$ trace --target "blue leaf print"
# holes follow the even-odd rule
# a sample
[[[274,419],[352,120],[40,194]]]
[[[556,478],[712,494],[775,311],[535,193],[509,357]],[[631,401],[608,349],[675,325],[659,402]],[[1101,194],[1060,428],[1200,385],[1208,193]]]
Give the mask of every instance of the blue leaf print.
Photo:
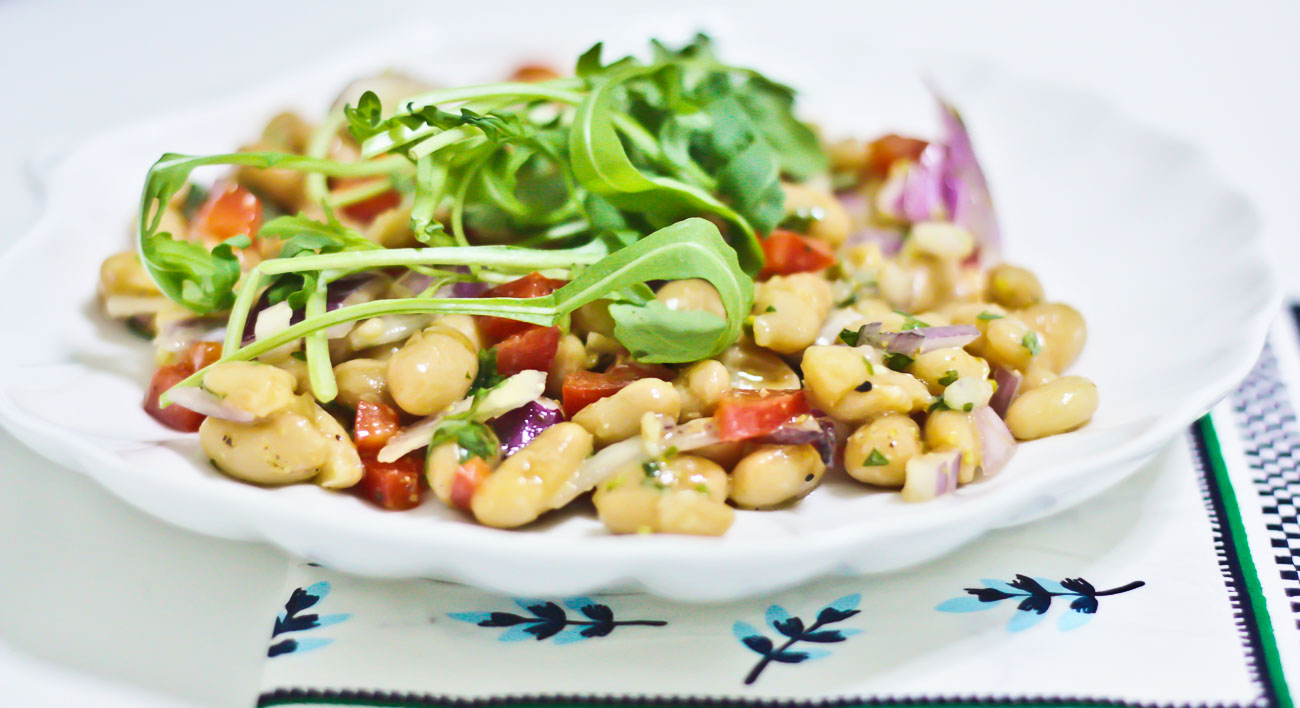
[[[1081,627],[1089,622],[1094,614],[1071,610],[1062,614],[1058,621],[1058,629],[1061,631],[1069,631]]]
[[[982,588],[964,588],[969,597],[950,598],[936,606],[937,611],[952,613],[965,613],[990,609],[1005,600],[1014,600],[1016,610],[1006,625],[1010,632],[1022,631],[1038,623],[1050,609],[1055,597],[1072,597],[1067,611],[1057,621],[1058,630],[1067,631],[1082,626],[1098,611],[1100,597],[1122,594],[1144,586],[1146,582],[1136,581],[1106,590],[1098,590],[1084,578],[1066,578],[1060,581],[1017,574],[1011,583],[990,579],[981,579]]]
[[[558,645],[570,644],[587,639],[607,636],[617,627],[635,625],[661,627],[668,623],[661,620],[616,620],[610,607],[586,597],[573,597],[562,600],[563,607],[555,602],[541,599],[514,598],[513,602],[529,614],[523,615],[503,611],[449,613],[450,618],[487,628],[509,628],[497,638],[505,643],[532,639],[539,641],[551,640]],[[577,612],[578,617],[570,617],[564,607]]]
[[[795,645],[801,642],[817,644],[829,644],[843,642],[848,637],[861,632],[854,629],[822,629],[826,625],[833,624],[859,614],[860,594],[854,594],[839,598],[823,607],[812,624],[807,627],[802,618],[793,616],[784,608],[778,605],[769,606],[764,615],[766,622],[786,640],[778,646],[751,624],[737,620],[732,626],[732,633],[744,646],[762,657],[745,678],[744,684],[753,684],[770,663],[796,664],[830,655],[827,649],[794,649]]]
[[[957,598],[950,599],[941,603],[935,608],[937,611],[951,613],[961,613],[981,611],[991,609],[997,606],[997,601],[985,602],[974,596],[966,596]]]
[[[1017,610],[1008,622],[1006,626],[1007,630],[1011,632],[1018,632],[1023,631],[1033,626],[1041,621],[1045,615],[1034,611]]]
[[[277,614],[273,627],[272,638],[291,633],[299,633],[343,622],[351,617],[351,613],[341,613],[321,615],[305,611],[317,606],[329,593],[331,588],[329,582],[321,581],[303,588],[297,588],[292,591],[281,612]],[[332,639],[295,636],[277,641],[267,648],[267,657],[274,657],[316,649],[331,643]]]

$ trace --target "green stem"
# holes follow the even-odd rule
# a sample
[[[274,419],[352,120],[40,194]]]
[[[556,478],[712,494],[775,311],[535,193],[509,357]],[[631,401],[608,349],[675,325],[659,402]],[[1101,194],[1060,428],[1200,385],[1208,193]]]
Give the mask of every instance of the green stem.
[[[321,402],[328,403],[336,397],[338,392],[337,383],[332,370],[329,351],[328,336],[325,328],[310,333],[305,340],[305,349],[310,383],[314,396]],[[322,275],[317,282],[317,287],[308,300],[304,309],[305,320],[324,315],[327,309],[328,282],[332,279]]]
[[[325,157],[329,149],[344,121],[344,115],[341,110],[331,113],[314,131],[304,152],[305,156],[312,158],[321,159]],[[307,200],[311,203],[322,203],[328,197],[328,187],[325,176],[319,173],[312,173],[307,176],[305,182],[305,189]]]
[[[376,180],[338,190],[327,196],[324,200],[326,205],[331,209],[337,209],[361,202],[384,193],[393,188],[392,180]]]

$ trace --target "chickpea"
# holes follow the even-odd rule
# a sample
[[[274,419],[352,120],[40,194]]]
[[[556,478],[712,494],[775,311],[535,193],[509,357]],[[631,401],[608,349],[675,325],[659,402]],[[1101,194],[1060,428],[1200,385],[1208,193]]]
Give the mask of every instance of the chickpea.
[[[1062,303],[1041,303],[1027,308],[1017,313],[1017,317],[1040,334],[1043,339],[1043,357],[1054,372],[1059,373],[1064,371],[1075,361],[1082,350],[1087,338],[1087,329],[1085,320],[1075,308]]]
[[[317,475],[331,453],[330,446],[313,421],[292,410],[286,410],[258,423],[241,424],[212,417],[206,418],[200,426],[199,439],[202,450],[218,469],[231,477],[253,483],[271,485],[287,484],[305,481]]]
[[[743,339],[725,351],[718,357],[731,373],[731,387],[742,390],[779,389],[784,390],[801,388],[802,384],[798,376],[794,371],[782,358],[770,351],[760,348],[747,339]]]
[[[355,409],[360,402],[382,403],[391,407],[394,403],[388,393],[387,374],[388,362],[365,358],[358,358],[341,363],[333,368],[338,387],[338,401],[344,405]]]
[[[918,355],[908,369],[911,374],[924,382],[930,392],[935,395],[942,394],[947,384],[940,382],[969,377],[985,379],[990,375],[990,369],[987,362],[968,353],[962,349],[953,347],[933,350]]]
[[[297,211],[305,199],[304,187],[305,183],[305,173],[298,171],[281,168],[265,168],[249,165],[236,167],[235,178],[238,183],[267,198],[279,207],[291,212]],[[283,148],[265,141],[260,141],[242,148],[241,152],[279,151]]]
[[[924,432],[927,449],[934,451],[961,451],[961,462],[958,482],[968,483],[974,479],[975,473],[981,462],[979,440],[973,421],[969,413],[953,410],[938,410],[931,413],[926,420]]]
[[[814,406],[822,409],[835,419],[852,424],[862,423],[873,416],[888,412],[907,413],[927,407],[932,399],[924,383],[907,374],[893,371],[882,365],[871,362],[861,353],[861,349],[841,346],[816,346],[806,350],[803,362],[805,381]]]
[[[581,426],[594,436],[596,445],[601,447],[639,434],[642,416],[647,412],[665,415],[676,420],[681,410],[681,397],[670,383],[655,378],[645,378],[632,383],[612,395],[590,404],[573,416],[573,422]]]
[[[948,317],[950,325],[972,325],[980,328],[982,333],[986,328],[989,322],[998,317],[1006,316],[1009,312],[1000,306],[992,303],[966,302],[952,302],[939,307],[938,311]]]
[[[1040,355],[1046,354],[1043,339],[1016,316],[1007,316],[989,321],[984,332],[985,357],[990,363],[1024,371],[1037,355],[1034,352],[1033,345],[1036,341]]]
[[[1009,429],[1018,440],[1032,440],[1065,432],[1080,427],[1090,420],[1098,407],[1099,399],[1097,387],[1092,381],[1080,376],[1065,376],[1051,381],[1019,395],[1008,408],[1006,420]]]
[[[581,426],[570,421],[549,427],[521,450],[504,460],[498,468],[483,481],[470,500],[471,511],[480,523],[499,528],[513,528],[530,522],[549,509],[554,495],[592,451],[594,438]]]
[[[410,218],[413,205],[405,204],[380,213],[366,228],[364,234],[366,238],[386,248],[411,248],[420,247],[420,243],[415,237],[410,227]]]
[[[905,247],[913,252],[931,256],[942,261],[960,261],[970,255],[974,248],[974,239],[968,231],[960,226],[949,222],[927,221],[913,224]]]
[[[667,282],[656,294],[656,299],[672,310],[683,311],[705,311],[726,319],[727,313],[716,288],[705,279],[687,279]]]
[[[112,255],[103,261],[100,270],[100,293],[105,296],[156,296],[162,294],[140,261],[137,252],[129,251]]]
[[[921,264],[906,265],[893,260],[885,262],[878,271],[877,282],[879,291],[891,308],[905,311],[927,309],[936,302],[935,289],[930,269]]]
[[[786,276],[777,276],[757,285],[754,303],[753,339],[758,345],[782,354],[794,354],[813,344],[833,304],[833,297],[829,283],[823,277],[810,273],[798,273]]]
[[[601,521],[614,533],[652,532],[703,535],[722,535],[734,520],[734,512],[725,503],[728,491],[728,479],[725,471],[712,461],[693,455],[679,455],[667,460],[627,464],[595,489],[593,500]]]
[[[256,418],[264,418],[293,404],[297,380],[292,374],[274,366],[250,361],[228,361],[214,364],[206,370],[202,380],[203,388],[220,397],[227,403],[251,414]]]
[[[825,470],[825,466],[819,454],[811,444],[797,445],[762,445],[742,459],[733,470],[730,498],[740,508],[767,509],[800,499],[817,487]]]
[[[726,366],[717,360],[708,359],[693,363],[683,370],[673,382],[682,403],[681,414],[684,420],[688,420],[711,415],[720,398],[731,388],[731,375]]]
[[[897,488],[905,482],[905,467],[908,459],[923,452],[919,426],[908,416],[896,413],[886,413],[857,429],[847,440],[845,451],[845,467],[848,474],[858,481],[878,486]]]
[[[838,246],[844,243],[852,228],[851,218],[839,201],[833,194],[804,185],[782,183],[781,187],[785,195],[785,208],[787,214],[799,214],[804,213],[816,217],[809,224],[808,235],[827,242],[833,246]]]
[[[559,343],[555,357],[548,373],[546,388],[547,394],[558,398],[561,394],[564,380],[569,374],[588,369],[592,363],[588,359],[587,352],[582,340],[572,333],[563,335]]]
[[[1034,273],[1022,267],[1004,263],[993,267],[988,274],[988,297],[998,304],[1011,309],[1025,308],[1041,302],[1044,296],[1043,287]]]
[[[299,400],[299,407],[310,411],[312,422],[324,439],[328,453],[315,480],[319,486],[330,489],[342,489],[351,487],[360,482],[366,472],[356,449],[347,432],[336,419],[315,402],[310,394],[304,394]]]
[[[445,325],[435,324],[415,335],[387,362],[387,376],[389,393],[397,404],[408,413],[424,416],[438,412],[453,402],[465,396],[478,372],[477,352],[469,339],[459,331]]]

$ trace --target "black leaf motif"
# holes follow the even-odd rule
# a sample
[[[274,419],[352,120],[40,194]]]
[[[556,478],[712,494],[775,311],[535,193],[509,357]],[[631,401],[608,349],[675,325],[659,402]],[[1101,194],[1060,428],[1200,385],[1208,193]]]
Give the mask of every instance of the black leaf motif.
[[[840,610],[833,607],[827,607],[819,612],[816,620],[818,624],[829,624],[842,621],[859,614],[860,610]]]
[[[290,598],[285,604],[286,614],[293,615],[317,604],[320,600],[321,596],[309,593],[303,588],[297,588],[292,591]]]
[[[597,622],[584,628],[579,632],[581,636],[589,638],[600,637],[606,636],[612,632],[615,626],[612,621],[609,622]]]
[[[988,603],[997,602],[1015,596],[1011,594],[995,588],[966,588],[965,592],[973,595],[982,602]]]
[[[267,651],[268,658],[275,657],[284,654],[292,653],[298,646],[297,641],[291,638],[280,641],[270,646]]]
[[[477,626],[486,627],[507,627],[530,621],[529,619],[512,613],[500,612],[491,612],[488,618],[479,622]]]
[[[797,617],[790,617],[783,620],[776,621],[772,624],[776,630],[783,635],[790,638],[798,637],[804,630],[804,625],[801,619]]]
[[[587,617],[598,622],[612,622],[614,618],[612,611],[608,606],[601,604],[589,604],[582,607],[581,612]]]
[[[1044,588],[1036,581],[1029,577],[1018,573],[1010,584],[1011,586],[1037,596],[1050,596],[1052,594]]]
[[[803,641],[819,643],[831,643],[844,641],[845,637],[842,633],[836,630],[823,630],[821,631],[811,632],[804,634],[800,637]]]
[[[1046,613],[1051,603],[1051,595],[1032,595],[1021,602],[1018,606],[1018,610],[1029,612],[1035,612],[1040,615]]]
[[[743,643],[749,648],[754,651],[765,656],[769,656],[772,652],[773,648],[773,643],[767,637],[756,635],[751,635],[743,639]]]
[[[1098,608],[1098,600],[1094,597],[1088,595],[1084,595],[1077,598],[1071,602],[1070,607],[1073,610],[1085,614],[1095,614]]]
[[[310,613],[301,615],[288,615],[282,618],[277,617],[274,623],[273,628],[272,637],[288,632],[309,630],[318,626],[318,615]]]
[[[1067,590],[1080,595],[1093,596],[1095,592],[1094,586],[1089,582],[1082,578],[1067,578],[1061,581],[1061,585]]]
[[[527,609],[539,618],[555,622],[563,623],[567,620],[567,616],[565,612],[560,606],[553,602],[548,601],[543,603],[527,606]]]
[[[782,650],[771,655],[772,660],[784,663],[789,663],[794,664],[803,662],[809,658],[809,654],[805,652],[790,651]]]
[[[566,623],[562,620],[558,621],[544,620],[530,625],[524,628],[524,631],[534,636],[536,640],[541,641],[551,637],[559,633],[565,627]]]

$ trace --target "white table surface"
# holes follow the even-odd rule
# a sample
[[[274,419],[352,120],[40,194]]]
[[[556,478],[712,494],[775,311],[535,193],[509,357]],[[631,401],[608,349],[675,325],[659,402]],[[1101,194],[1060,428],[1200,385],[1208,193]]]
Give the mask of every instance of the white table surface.
[[[252,702],[285,567],[284,554],[264,546],[209,539],[167,526],[127,506],[76,473],[46,462],[0,431],[0,680],[5,700],[26,706],[249,706]],[[1300,184],[1300,98],[1300,6],[1292,2],[972,2],[736,3],[791,28],[792,40],[815,46],[817,32],[857,33],[867,42],[962,52],[1031,76],[1079,86],[1121,105],[1136,119],[1198,143],[1220,169],[1255,200],[1275,245],[1279,267],[1300,277],[1300,243],[1294,228]],[[618,20],[618,2],[481,3],[491,20],[477,18],[461,2],[274,3],[244,0],[192,3],[147,0],[139,2],[0,2],[0,248],[19,236],[37,215],[41,204],[26,167],[34,154],[48,153],[102,128],[234,89],[279,66],[309,62],[356,33],[373,33],[418,19],[483,28],[486,22],[523,22],[534,13],[565,16],[599,36],[601,27]],[[656,8],[688,8],[693,4],[661,0]],[[5,342],[21,347],[21,333],[5,333]],[[86,224],[116,234],[121,224]]]

